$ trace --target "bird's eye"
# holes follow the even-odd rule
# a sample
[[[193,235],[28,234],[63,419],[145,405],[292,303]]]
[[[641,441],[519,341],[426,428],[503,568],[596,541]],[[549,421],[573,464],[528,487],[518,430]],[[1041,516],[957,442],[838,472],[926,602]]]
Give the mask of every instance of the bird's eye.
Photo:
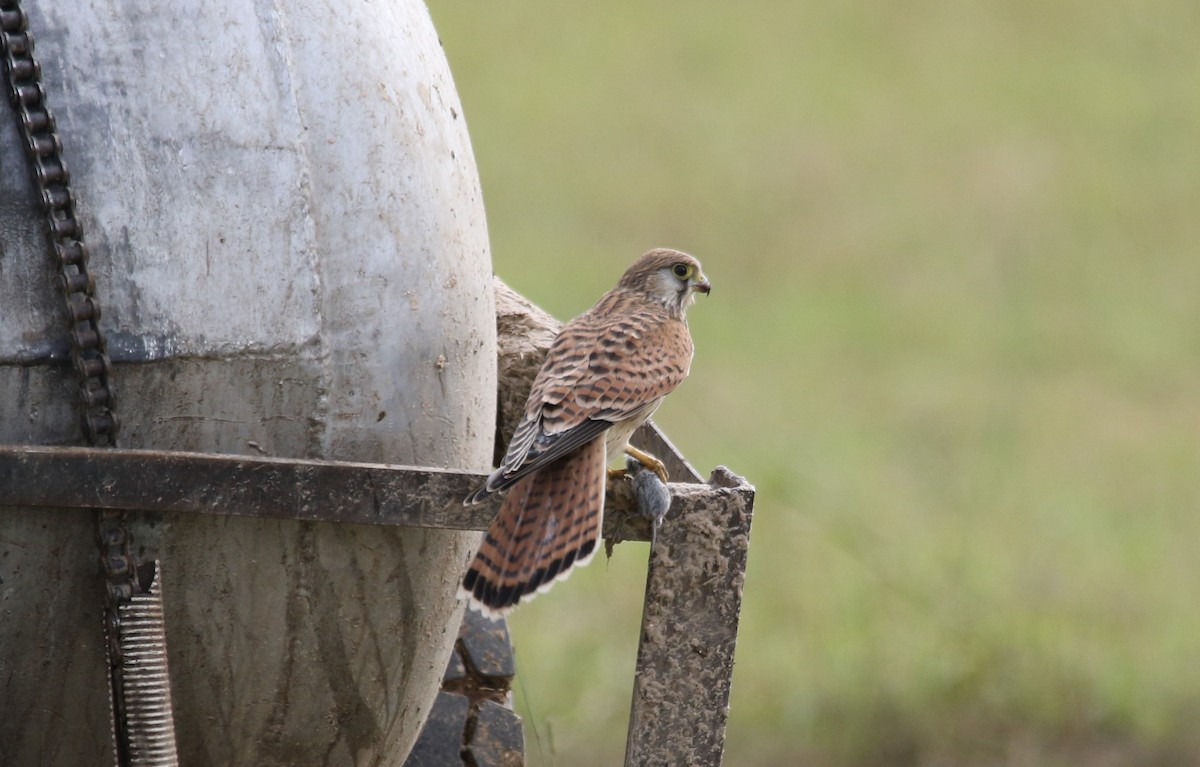
[[[680,279],[685,279],[689,277],[693,269],[687,263],[676,263],[672,268],[673,274]]]

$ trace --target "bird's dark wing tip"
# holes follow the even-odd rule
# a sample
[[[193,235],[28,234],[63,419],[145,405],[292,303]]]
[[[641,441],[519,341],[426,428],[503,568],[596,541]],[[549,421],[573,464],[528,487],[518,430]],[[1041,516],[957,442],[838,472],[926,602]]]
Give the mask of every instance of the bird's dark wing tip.
[[[500,469],[491,474],[483,484],[463,500],[463,506],[475,505],[485,501],[493,495],[508,488],[515,480],[515,478],[505,476]]]

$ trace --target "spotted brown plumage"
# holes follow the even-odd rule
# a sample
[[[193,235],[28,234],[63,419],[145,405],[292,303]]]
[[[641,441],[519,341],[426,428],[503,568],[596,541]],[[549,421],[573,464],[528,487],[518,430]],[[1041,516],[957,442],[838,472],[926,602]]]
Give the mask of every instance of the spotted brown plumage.
[[[478,503],[497,493],[508,491],[464,578],[460,594],[488,616],[498,617],[591,559],[600,537],[607,463],[626,451],[667,479],[658,459],[627,446],[630,435],[687,376],[694,352],[685,314],[696,293],[711,290],[697,259],[678,251],[657,248],[641,256],[591,309],[565,325],[552,344],[532,386],[522,420],[515,429],[501,464],[464,504]]]

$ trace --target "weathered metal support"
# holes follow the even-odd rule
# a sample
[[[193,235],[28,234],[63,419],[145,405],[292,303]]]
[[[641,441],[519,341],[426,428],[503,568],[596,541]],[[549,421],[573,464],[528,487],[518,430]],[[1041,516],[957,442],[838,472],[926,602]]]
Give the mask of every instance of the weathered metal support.
[[[460,501],[486,477],[482,474],[424,467],[167,451],[0,445],[0,506],[121,509],[130,511],[187,513],[466,530],[484,530],[496,511],[490,504],[464,507]],[[606,511],[604,537],[625,540],[649,541],[649,524],[638,513],[622,479],[612,481]],[[680,508],[689,507],[714,491],[704,485],[673,483],[669,487]]]
[[[754,487],[721,466],[711,475],[707,492],[693,495],[690,504],[677,495],[654,543],[650,558],[625,760],[627,767],[721,765],[731,680],[753,508]]]

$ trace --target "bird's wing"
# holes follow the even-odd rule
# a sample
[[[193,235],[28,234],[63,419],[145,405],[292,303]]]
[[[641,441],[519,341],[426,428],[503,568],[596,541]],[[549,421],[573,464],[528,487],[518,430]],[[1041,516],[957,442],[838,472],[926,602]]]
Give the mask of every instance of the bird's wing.
[[[601,318],[586,313],[565,326],[553,343],[531,389],[524,416],[514,433],[500,466],[467,502],[477,502],[514,484],[519,479],[574,451],[619,421],[638,417],[654,407],[687,376],[692,357],[692,342],[686,325],[652,308]]]
[[[627,315],[605,327],[586,355],[585,373],[570,382],[570,387],[558,395],[559,410],[553,414],[571,427],[584,419],[599,419],[611,424],[641,416],[647,408],[653,408],[685,379],[689,372],[693,354],[693,346],[686,324],[655,311],[645,311]],[[545,431],[554,432],[554,418],[548,417],[547,406],[543,406],[543,419],[548,422]]]

